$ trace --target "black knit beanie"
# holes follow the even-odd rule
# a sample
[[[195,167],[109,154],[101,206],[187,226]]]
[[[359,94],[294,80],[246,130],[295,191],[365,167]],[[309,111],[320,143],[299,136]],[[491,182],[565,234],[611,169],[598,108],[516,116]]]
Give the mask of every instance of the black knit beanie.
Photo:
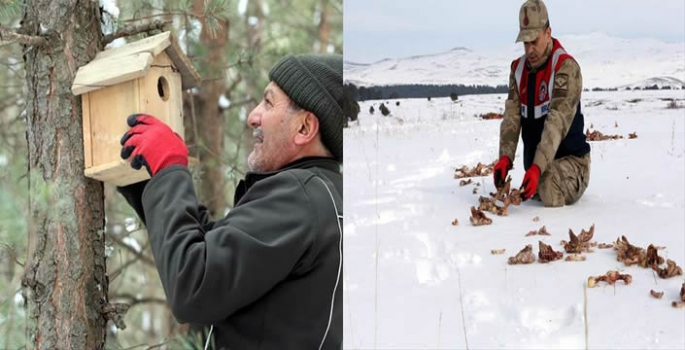
[[[270,80],[274,82],[300,107],[315,114],[319,121],[319,126],[322,142],[338,161],[342,162],[343,146],[342,126],[344,118],[342,109],[343,101],[343,60],[341,55],[321,55],[308,54],[295,56],[288,55],[279,60],[270,71],[269,76]]]

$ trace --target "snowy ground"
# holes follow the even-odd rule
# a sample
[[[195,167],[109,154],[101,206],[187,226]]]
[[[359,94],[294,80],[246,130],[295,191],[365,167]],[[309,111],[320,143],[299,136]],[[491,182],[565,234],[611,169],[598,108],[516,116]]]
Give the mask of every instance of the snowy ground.
[[[610,243],[623,234],[635,245],[646,247],[651,243],[668,247],[659,254],[685,267],[685,109],[666,109],[664,98],[676,98],[685,106],[685,91],[586,92],[582,95],[586,125],[610,134],[638,133],[638,139],[592,142],[592,164],[590,185],[582,199],[574,205],[555,209],[545,208],[535,201],[511,208],[508,218],[489,215],[494,220],[491,226],[474,227],[469,224],[469,207],[478,203],[478,196],[494,191],[491,177],[477,178],[478,194],[472,194],[473,185],[462,187],[453,177],[456,166],[489,163],[497,157],[500,120],[480,121],[473,115],[503,110],[505,95],[461,96],[456,104],[445,98],[400,100],[400,106],[389,100],[393,117],[382,117],[378,111],[379,100],[362,102],[359,122],[344,131],[345,202],[344,347],[352,349],[397,348],[409,349],[574,348],[685,348],[685,309],[674,309],[670,302],[677,300],[683,276],[663,280],[647,269],[617,263],[615,251],[597,249],[584,261],[510,266],[505,262],[527,244],[533,244],[537,256],[539,238],[559,251],[570,227],[577,233],[596,223],[595,241]],[[588,276],[604,274],[610,269],[633,275],[633,284],[590,288],[584,298],[584,286]],[[518,188],[523,176],[520,142],[511,183]],[[552,236],[524,237],[527,232],[545,225]],[[649,296],[650,289],[665,292],[662,300]],[[490,255],[490,249],[507,248],[504,255]],[[367,110],[374,103],[376,112],[372,117]],[[450,225],[456,217],[459,226]]]

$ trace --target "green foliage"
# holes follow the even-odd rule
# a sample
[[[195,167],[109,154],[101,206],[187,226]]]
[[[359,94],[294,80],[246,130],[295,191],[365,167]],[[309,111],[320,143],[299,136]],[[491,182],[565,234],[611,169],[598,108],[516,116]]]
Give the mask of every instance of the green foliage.
[[[212,38],[216,38],[216,32],[222,28],[221,20],[228,17],[228,0],[211,0],[205,2],[204,15],[207,26],[207,31]]]
[[[7,118],[0,110],[0,349],[15,349],[24,345],[25,339],[24,331],[26,323],[25,311],[22,304],[15,303],[15,297],[20,291],[20,281],[25,261],[28,231],[27,227],[28,217],[28,190],[26,172],[26,160],[25,155],[16,151],[27,149],[21,137],[17,137],[21,128],[15,124],[7,123]],[[0,78],[3,73],[0,67]]]
[[[15,303],[15,297],[20,291],[20,280],[23,267],[19,264],[25,264],[25,260],[27,240],[27,218],[28,212],[26,186],[26,179],[19,179],[16,174],[21,174],[21,168],[24,162],[18,159],[12,159],[5,165],[0,165],[0,297],[0,338],[0,348],[18,348],[24,345],[25,339],[24,331],[26,324],[25,312],[23,305]],[[0,158],[11,157],[7,150],[0,147]]]
[[[25,243],[27,231],[26,226],[28,212],[28,208],[26,178],[20,179],[22,160],[13,160],[15,164],[8,164],[4,166],[0,166],[0,179],[2,179],[0,187],[0,243],[8,244],[21,249],[25,247]]]
[[[5,349],[16,349],[23,348],[26,341],[24,332],[26,325],[26,316],[22,305],[15,303],[15,297],[19,292],[18,288],[3,281],[0,284],[0,291],[2,298],[0,301],[0,336],[0,348]]]
[[[456,102],[458,99],[458,94],[456,92],[452,92],[451,94],[450,92],[450,99],[454,102]]]
[[[177,4],[178,10],[184,13],[189,13],[192,11],[193,1],[194,0],[181,0],[177,2]]]
[[[28,201],[26,150],[24,127],[19,121],[24,80],[20,45],[0,45],[0,81],[4,86],[0,90],[0,349],[13,349],[22,348],[25,344],[25,330],[28,323],[20,297],[20,281],[25,261],[27,243]],[[15,27],[21,17],[23,1],[17,0],[0,0],[0,24]]]
[[[7,19],[14,19],[18,18],[21,14],[22,7],[24,2],[23,0],[0,0],[0,23],[5,23]]]

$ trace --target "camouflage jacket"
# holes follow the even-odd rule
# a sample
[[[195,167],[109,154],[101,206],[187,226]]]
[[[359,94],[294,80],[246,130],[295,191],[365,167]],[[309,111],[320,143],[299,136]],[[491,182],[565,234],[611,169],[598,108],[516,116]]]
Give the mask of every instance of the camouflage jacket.
[[[580,109],[580,100],[582,89],[582,77],[580,68],[576,61],[566,53],[555,38],[546,51],[543,63],[538,67],[530,67],[524,56],[512,62],[509,83],[509,91],[505,106],[504,117],[500,127],[500,156],[507,155],[513,162],[520,134],[524,143],[524,165],[527,170],[533,163],[538,165],[542,173],[553,160],[570,154],[581,156],[591,151],[583,133],[584,121]],[[545,73],[552,76],[547,78],[552,80],[551,94],[548,95]],[[525,78],[529,75],[538,80],[528,85]],[[529,85],[534,91],[525,91]],[[523,86],[519,87],[520,80],[524,80]],[[548,98],[547,103],[543,103],[544,97]],[[552,58],[553,50],[557,57]],[[520,96],[520,90],[526,95]],[[519,67],[518,63],[527,65]],[[536,100],[523,103],[521,101]],[[556,62],[559,56],[563,58]],[[519,76],[517,80],[517,67]],[[520,78],[523,73],[524,79]]]

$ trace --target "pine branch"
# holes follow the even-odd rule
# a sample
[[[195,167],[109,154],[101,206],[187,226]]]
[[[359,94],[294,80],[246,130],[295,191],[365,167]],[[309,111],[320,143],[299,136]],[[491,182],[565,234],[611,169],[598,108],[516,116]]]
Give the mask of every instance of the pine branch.
[[[6,17],[17,16],[21,15],[21,10],[23,9],[24,1],[18,0],[0,0],[0,16]]]
[[[142,250],[139,252],[134,248],[124,242],[115,235],[113,234],[108,234],[107,237],[132,254],[139,260],[151,266],[156,266],[154,261],[150,258],[144,255]]]
[[[190,13],[182,11],[164,11],[163,13],[159,13],[140,17],[136,17],[134,14],[134,17],[129,19],[121,20],[120,21],[125,23],[138,22],[155,18],[161,17],[174,16],[178,16],[189,17],[195,19],[201,20],[205,15],[197,15]]]
[[[38,36],[33,36],[16,33],[18,32],[15,29],[0,27],[0,42],[17,42],[25,45],[36,46],[40,46],[46,43],[46,39],[42,37]]]
[[[139,261],[140,260],[139,256],[137,256],[132,259],[122,264],[115,270],[111,273],[109,273],[109,281],[110,283],[114,281],[123,271],[131,265]],[[141,249],[141,252],[147,249],[149,245],[149,239]]]
[[[224,110],[229,109],[231,109],[244,106],[256,102],[254,98],[250,97],[249,98],[242,100],[238,102],[232,103],[226,108],[224,108]]]
[[[226,90],[224,94],[225,94],[228,99],[232,94],[233,90],[238,86],[238,84],[242,82],[242,76],[240,75],[233,79],[233,80],[231,84]]]
[[[331,2],[330,4],[335,11],[341,15],[343,14],[342,1],[338,2]]]
[[[101,311],[104,316],[106,320],[111,320],[116,325],[118,329],[123,330],[127,327],[126,326],[123,320],[126,313],[131,306],[127,304],[117,303],[112,304],[108,303],[103,305]]]
[[[139,297],[129,293],[121,293],[123,294],[112,295],[108,298],[111,300],[121,300],[127,303],[131,307],[132,307],[138,304],[152,303],[166,305],[167,303],[166,299],[155,297]]]
[[[138,25],[128,26],[114,33],[110,34],[104,36],[103,40],[105,45],[106,45],[119,38],[138,34],[148,32],[155,30],[163,30],[166,25],[171,23],[171,21],[154,20],[156,21],[148,23]]]

